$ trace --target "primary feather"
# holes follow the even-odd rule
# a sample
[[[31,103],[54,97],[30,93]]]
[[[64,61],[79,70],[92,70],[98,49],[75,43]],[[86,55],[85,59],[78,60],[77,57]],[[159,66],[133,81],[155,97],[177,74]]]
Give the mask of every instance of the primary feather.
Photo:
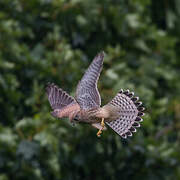
[[[66,106],[76,101],[75,100],[75,99],[60,88],[59,89],[56,85],[49,83],[48,84],[46,88],[46,92],[48,96],[48,99],[53,110],[54,109],[61,109]]]
[[[97,107],[100,107],[101,103],[101,99],[97,88],[97,82],[99,78],[103,63],[104,56],[104,52],[101,52],[94,58],[91,64],[86,71],[80,82],[78,84],[76,92],[76,99],[82,109],[86,109],[85,110]]]

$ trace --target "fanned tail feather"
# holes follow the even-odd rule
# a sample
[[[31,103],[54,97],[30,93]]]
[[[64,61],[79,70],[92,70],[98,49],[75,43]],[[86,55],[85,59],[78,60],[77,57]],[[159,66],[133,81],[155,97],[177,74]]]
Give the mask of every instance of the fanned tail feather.
[[[140,102],[138,97],[134,97],[134,93],[127,90],[125,91],[121,90],[112,100],[109,104],[114,106],[118,108],[119,118],[113,121],[107,122],[105,123],[109,126],[117,133],[122,137],[125,138],[127,138],[127,136],[132,136],[132,133],[136,132],[136,128],[139,127],[140,127],[140,123],[138,123],[143,121],[144,120],[140,117],[144,115],[143,111],[146,109],[142,106],[142,102]]]

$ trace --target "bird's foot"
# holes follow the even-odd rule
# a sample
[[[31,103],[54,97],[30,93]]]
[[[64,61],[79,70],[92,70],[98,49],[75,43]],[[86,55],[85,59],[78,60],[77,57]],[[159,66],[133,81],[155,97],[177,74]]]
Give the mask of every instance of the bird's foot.
[[[104,118],[102,118],[101,125],[102,126],[101,129],[99,129],[98,133],[97,131],[97,136],[100,137],[102,133],[102,129],[103,130],[105,126],[104,122]]]
[[[97,136],[100,137],[102,133],[101,129],[97,132]]]

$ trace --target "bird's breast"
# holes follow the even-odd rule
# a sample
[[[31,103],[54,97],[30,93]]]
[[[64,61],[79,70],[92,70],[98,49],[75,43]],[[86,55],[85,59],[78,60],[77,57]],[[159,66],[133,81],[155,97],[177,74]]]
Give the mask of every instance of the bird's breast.
[[[89,123],[93,123],[100,122],[101,120],[101,118],[97,117],[97,114],[98,110],[96,109],[91,109],[89,110],[80,110],[76,117],[77,117],[77,119],[81,122]]]

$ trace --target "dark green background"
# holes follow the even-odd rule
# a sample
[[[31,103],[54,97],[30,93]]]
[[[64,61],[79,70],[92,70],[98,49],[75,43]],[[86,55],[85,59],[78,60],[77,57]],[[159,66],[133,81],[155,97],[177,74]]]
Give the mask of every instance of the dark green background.
[[[62,0],[0,0],[0,180],[93,180],[125,180],[129,179],[138,180],[169,180],[180,179],[180,52],[180,0],[174,0]],[[50,81],[55,83],[72,95],[75,93],[76,85],[95,55],[102,50],[106,52],[103,71],[98,85],[102,98],[102,103],[106,104],[121,88],[133,91],[143,102],[147,110],[141,127],[133,137],[126,140],[122,139],[109,128],[100,139],[96,137],[97,130],[88,125],[77,125],[73,128],[67,119],[59,120],[50,116],[51,109],[45,94],[45,84]]]

